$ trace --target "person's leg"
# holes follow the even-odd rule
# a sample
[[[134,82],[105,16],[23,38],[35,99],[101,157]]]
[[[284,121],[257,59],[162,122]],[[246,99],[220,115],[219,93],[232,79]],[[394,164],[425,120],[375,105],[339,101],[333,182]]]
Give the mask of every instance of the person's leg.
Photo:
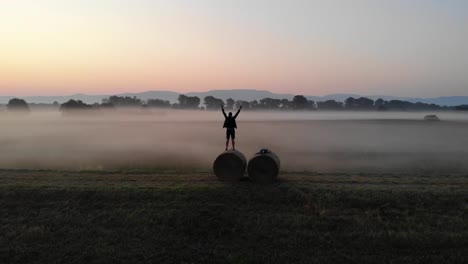
[[[226,146],[225,150],[228,150],[229,142],[230,135],[228,130],[226,130]]]
[[[233,150],[235,150],[235,130],[233,130],[232,133],[231,137],[232,141]]]

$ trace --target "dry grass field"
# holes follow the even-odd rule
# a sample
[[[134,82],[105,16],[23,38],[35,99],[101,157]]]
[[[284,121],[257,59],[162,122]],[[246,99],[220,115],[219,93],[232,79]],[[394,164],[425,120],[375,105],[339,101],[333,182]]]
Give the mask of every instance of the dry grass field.
[[[283,172],[279,183],[268,186],[256,185],[246,181],[235,184],[220,183],[210,171],[146,170],[85,171],[0,170],[0,263],[249,263],[462,263],[468,261],[468,174],[402,174]]]

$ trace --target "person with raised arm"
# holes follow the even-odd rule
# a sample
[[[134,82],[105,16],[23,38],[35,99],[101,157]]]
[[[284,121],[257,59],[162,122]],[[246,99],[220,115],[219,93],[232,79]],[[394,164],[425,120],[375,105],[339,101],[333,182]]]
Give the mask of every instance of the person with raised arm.
[[[228,150],[229,144],[229,142],[230,138],[232,142],[232,147],[234,151],[235,149],[235,133],[237,128],[236,119],[240,112],[242,108],[242,106],[241,105],[237,112],[233,117],[232,112],[229,112],[227,116],[223,105],[221,105],[223,116],[224,114],[225,119],[224,123],[223,128],[226,128],[226,146],[225,150]]]

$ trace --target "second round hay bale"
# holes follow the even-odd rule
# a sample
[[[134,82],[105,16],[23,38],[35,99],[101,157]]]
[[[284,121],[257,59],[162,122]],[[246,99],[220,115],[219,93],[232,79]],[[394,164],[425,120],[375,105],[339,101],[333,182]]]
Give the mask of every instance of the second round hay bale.
[[[248,174],[250,179],[254,182],[263,184],[267,184],[272,183],[276,181],[278,177],[280,169],[280,161],[278,156],[274,153],[268,150],[264,149],[258,153],[253,156],[250,160],[248,166]]]
[[[236,182],[241,180],[241,179],[245,173],[247,165],[247,161],[244,155],[240,151],[234,150],[228,150],[219,155],[215,161],[213,167],[214,172],[220,181],[232,182]]]

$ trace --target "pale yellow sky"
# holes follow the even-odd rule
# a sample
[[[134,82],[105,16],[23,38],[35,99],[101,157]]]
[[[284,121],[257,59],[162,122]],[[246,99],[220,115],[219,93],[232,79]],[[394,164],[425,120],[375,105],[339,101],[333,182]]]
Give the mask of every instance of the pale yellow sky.
[[[54,95],[79,93],[100,94],[154,90],[170,90],[184,92],[217,89],[263,89],[275,92],[317,95],[340,93],[382,94],[419,96],[468,95],[468,78],[464,72],[468,64],[466,16],[459,9],[467,11],[467,5],[459,1],[448,1],[444,4],[427,1],[413,1],[412,5],[401,1],[284,1],[270,0],[240,1],[206,0],[142,1],[108,0],[97,1],[85,0],[19,0],[0,2],[0,95]]]

